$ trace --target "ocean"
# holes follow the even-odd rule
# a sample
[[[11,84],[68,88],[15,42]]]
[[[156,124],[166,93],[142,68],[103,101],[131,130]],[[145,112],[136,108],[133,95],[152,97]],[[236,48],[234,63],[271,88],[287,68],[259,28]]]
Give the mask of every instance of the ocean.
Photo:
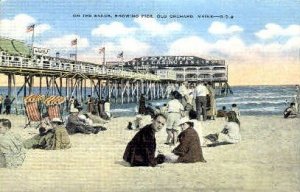
[[[218,109],[222,108],[222,106],[226,106],[228,110],[234,102],[238,107],[240,109],[241,115],[278,115],[282,114],[284,110],[293,100],[294,95],[296,95],[295,85],[288,85],[284,86],[231,86],[233,93],[225,97],[220,97],[216,99]],[[129,103],[119,104],[111,103],[111,111],[112,115],[117,116],[130,115],[134,115],[136,108],[137,103]],[[169,100],[156,100],[152,101],[146,101],[151,103],[155,106],[161,106]],[[20,96],[16,101],[18,108],[18,112],[22,114],[23,112],[22,99]],[[7,87],[0,87],[0,94],[7,95]],[[33,93],[38,93],[39,89],[37,88],[33,88]],[[42,90],[42,94],[46,94],[46,90],[44,87]],[[16,112],[13,105],[12,112]],[[13,90],[12,95],[16,94]],[[17,87],[16,91],[19,89]]]

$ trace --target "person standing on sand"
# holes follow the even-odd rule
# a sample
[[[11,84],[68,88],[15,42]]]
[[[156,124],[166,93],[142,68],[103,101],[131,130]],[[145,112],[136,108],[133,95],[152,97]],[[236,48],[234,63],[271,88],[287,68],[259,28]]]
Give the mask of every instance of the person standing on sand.
[[[175,145],[177,141],[177,137],[179,129],[178,124],[178,123],[180,119],[184,113],[184,108],[181,102],[180,101],[181,96],[179,92],[177,91],[173,91],[175,92],[172,92],[173,99],[168,102],[167,105],[167,110],[168,116],[166,130],[168,135],[166,140],[165,144],[170,145]]]
[[[3,96],[4,95],[0,94],[0,114],[2,114],[2,110],[3,102]]]
[[[296,91],[295,106],[298,113],[300,112],[300,90],[299,85],[296,85]]]
[[[139,101],[138,114],[146,114],[146,100],[144,94],[141,94]]]
[[[203,117],[203,121],[206,121],[207,117],[207,95],[209,95],[209,92],[205,85],[200,82],[198,82],[198,84],[195,89],[194,92],[194,98],[196,99],[195,102],[196,104],[197,118],[200,122],[201,119],[201,115]]]
[[[162,114],[157,114],[153,119],[151,124],[149,124],[142,128],[132,139],[127,145],[127,146],[123,155],[123,157],[124,161],[128,162],[131,166],[151,166],[153,167],[164,162],[165,158],[165,156],[161,154],[156,157],[155,158],[156,142],[155,133],[160,131],[164,126],[166,122],[166,117]]]
[[[178,89],[178,91],[181,95],[181,99],[180,101],[181,103],[184,107],[185,108],[189,99],[188,100],[189,95],[188,86],[188,82],[186,81],[184,81]]]
[[[11,100],[7,94],[6,97],[4,101],[5,111],[5,112],[7,115],[10,114],[11,110]]]

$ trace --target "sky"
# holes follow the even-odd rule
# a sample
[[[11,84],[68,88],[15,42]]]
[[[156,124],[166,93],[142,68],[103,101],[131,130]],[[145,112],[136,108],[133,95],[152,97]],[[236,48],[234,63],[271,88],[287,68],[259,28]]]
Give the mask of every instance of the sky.
[[[300,84],[300,0],[249,0],[245,1],[237,0],[137,0],[92,0],[88,1],[76,0],[71,1],[51,0],[0,0],[0,36],[22,40],[31,45],[32,32],[25,32],[28,25],[35,24],[35,31],[34,46],[50,49],[50,55],[54,56],[57,51],[62,57],[66,57],[75,52],[75,46],[71,46],[71,41],[77,38],[78,59],[101,64],[103,55],[98,53],[100,48],[105,47],[106,61],[115,61],[119,53],[123,51],[125,61],[137,57],[146,56],[177,55],[196,56],[206,59],[224,59],[229,68],[229,84],[234,85],[267,85]]]

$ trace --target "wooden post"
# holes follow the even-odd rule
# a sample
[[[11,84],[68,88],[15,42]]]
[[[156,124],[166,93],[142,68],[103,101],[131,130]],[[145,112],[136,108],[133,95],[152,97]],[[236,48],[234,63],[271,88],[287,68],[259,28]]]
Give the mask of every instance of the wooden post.
[[[10,72],[8,75],[8,90],[7,94],[10,99],[11,95],[11,91],[12,87],[11,88],[12,84],[12,75]]]
[[[24,76],[24,97],[28,96],[27,95],[27,91],[26,93],[27,89],[26,91],[27,87],[26,89],[27,79],[27,78],[28,77]]]
[[[34,76],[30,75],[28,80],[29,94],[29,95],[32,94],[33,78],[33,77]]]
[[[40,75],[39,78],[39,93],[41,96],[42,92],[42,75]]]

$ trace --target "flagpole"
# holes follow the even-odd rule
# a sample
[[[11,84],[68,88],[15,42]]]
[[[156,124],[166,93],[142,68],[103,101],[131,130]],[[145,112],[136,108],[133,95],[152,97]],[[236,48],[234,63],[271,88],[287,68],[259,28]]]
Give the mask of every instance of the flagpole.
[[[31,54],[33,58],[33,53],[34,53],[33,49],[34,41],[34,37],[35,25],[33,25],[32,36],[31,49]]]
[[[78,43],[76,38],[76,42],[75,53],[75,65],[77,62],[77,49],[78,49],[77,45]]]

